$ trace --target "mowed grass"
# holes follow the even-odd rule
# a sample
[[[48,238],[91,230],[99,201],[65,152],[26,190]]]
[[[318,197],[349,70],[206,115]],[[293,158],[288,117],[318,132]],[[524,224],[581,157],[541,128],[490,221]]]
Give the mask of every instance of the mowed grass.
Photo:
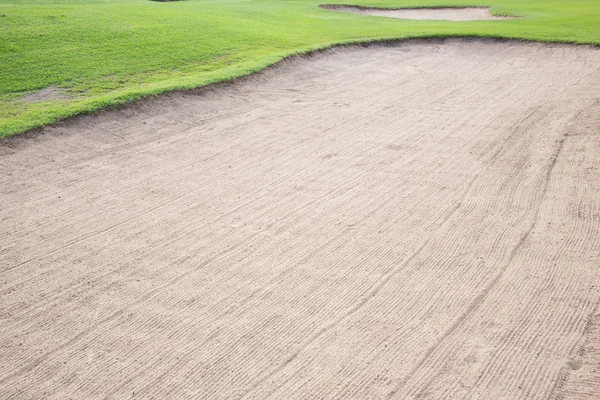
[[[336,1],[289,0],[190,0],[164,3],[144,0],[0,0],[0,136],[8,136],[70,116],[176,89],[192,88],[241,76],[264,68],[287,56],[342,43],[419,37],[486,36],[557,42],[600,44],[600,0],[464,0],[460,1],[428,0],[350,0],[337,3],[384,7],[489,5],[494,14],[520,16],[511,20],[457,22],[441,21],[415,21],[357,15],[321,9],[317,5]],[[48,96],[31,96],[48,87],[55,94]]]

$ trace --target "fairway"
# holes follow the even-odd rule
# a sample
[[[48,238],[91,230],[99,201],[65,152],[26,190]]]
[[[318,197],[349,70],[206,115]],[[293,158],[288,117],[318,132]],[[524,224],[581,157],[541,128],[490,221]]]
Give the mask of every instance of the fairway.
[[[217,399],[417,399],[598,399],[600,387],[600,48],[474,39],[444,39],[333,49],[310,56],[292,59],[243,80],[193,92],[167,94],[126,107],[79,118],[0,142],[0,241],[0,399]]]

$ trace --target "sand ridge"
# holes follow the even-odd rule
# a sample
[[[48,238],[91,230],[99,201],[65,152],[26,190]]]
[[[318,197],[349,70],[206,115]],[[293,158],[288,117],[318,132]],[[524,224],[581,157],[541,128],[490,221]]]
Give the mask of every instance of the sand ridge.
[[[200,93],[171,94],[128,107],[79,118],[43,130],[42,134],[0,141],[0,360],[0,398],[171,398],[280,398],[591,399],[599,393],[600,283],[600,50],[589,47],[454,39],[379,46],[334,49],[309,58],[293,60],[245,80]]]

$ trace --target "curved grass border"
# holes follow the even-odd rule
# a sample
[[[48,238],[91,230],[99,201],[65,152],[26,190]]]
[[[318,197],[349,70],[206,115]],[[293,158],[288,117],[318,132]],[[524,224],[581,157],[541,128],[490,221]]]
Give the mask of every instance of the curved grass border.
[[[167,92],[193,89],[237,78],[260,71],[290,56],[350,43],[364,43],[415,38],[480,37],[500,38],[555,43],[600,44],[600,5],[592,6],[586,15],[580,9],[563,6],[558,3],[545,4],[546,0],[528,0],[522,3],[518,0],[472,0],[340,0],[344,4],[357,2],[352,6],[383,9],[481,7],[483,3],[495,15],[521,16],[520,21],[463,21],[459,23],[440,21],[420,22],[368,16],[345,14],[319,7],[320,0],[299,0],[289,4],[266,0],[262,6],[249,5],[242,0],[233,0],[227,10],[222,10],[219,0],[200,0],[173,3],[166,8],[162,5],[145,8],[139,13],[150,20],[147,32],[144,24],[130,28],[142,38],[143,49],[158,49],[166,53],[170,50],[160,41],[146,40],[151,32],[173,33],[173,37],[187,39],[184,45],[176,47],[173,57],[146,50],[141,52],[142,61],[129,63],[135,54],[131,40],[110,39],[122,35],[132,37],[127,29],[117,28],[112,36],[104,35],[103,24],[120,19],[109,12],[115,0],[97,0],[108,4],[101,8],[107,15],[87,33],[78,34],[72,45],[104,43],[93,38],[105,38],[108,45],[118,47],[114,53],[106,54],[108,68],[90,59],[92,52],[85,53],[80,66],[71,67],[78,61],[67,48],[65,62],[56,64],[44,54],[37,61],[35,53],[46,48],[39,38],[24,44],[23,59],[19,61],[9,53],[20,45],[19,39],[37,38],[24,28],[16,42],[7,41],[6,53],[0,52],[9,62],[0,105],[7,107],[0,115],[0,137],[17,134],[82,114],[89,114],[108,107],[122,105]],[[49,87],[63,88],[73,95],[72,99],[40,101],[35,104],[19,103],[19,95],[34,92]],[[190,35],[171,26],[189,12],[204,22],[203,11],[210,28],[198,35]],[[97,20],[93,9],[81,8],[78,1],[76,6],[66,9],[66,14],[87,10],[85,16],[66,26],[82,33],[81,24],[91,18]],[[217,31],[220,35],[211,34],[225,13],[223,23],[248,22],[249,28]],[[255,32],[262,20],[284,13],[282,20]],[[56,24],[57,49],[64,45],[67,30]],[[48,62],[51,68],[48,74],[30,73],[40,61]],[[175,10],[163,20],[155,18],[155,10]],[[127,0],[128,10],[138,10],[131,1],[142,1],[146,4],[153,4],[148,0]],[[195,47],[196,37],[202,37],[208,44]],[[303,24],[290,26],[289,22],[306,23],[314,29],[307,32]],[[219,37],[229,32],[235,40],[222,41]],[[33,12],[35,18],[46,18],[46,14]],[[25,22],[31,16],[20,11]],[[92,47],[102,56],[104,49]],[[23,67],[28,68],[23,75],[18,72]],[[190,57],[183,55],[186,50],[192,52]],[[50,4],[58,0],[43,0]],[[588,0],[577,0],[578,5]]]
[[[90,116],[102,111],[118,110],[145,101],[150,101],[159,95],[184,93],[191,94],[202,94],[213,89],[230,85],[249,78],[277,67],[286,62],[307,57],[312,57],[337,48],[381,46],[390,47],[397,46],[403,43],[444,41],[450,39],[462,39],[466,41],[533,43],[600,48],[600,44],[592,43],[578,43],[566,40],[559,40],[545,41],[486,34],[474,35],[433,34],[412,36],[369,39],[354,39],[338,42],[328,43],[291,52],[282,56],[277,56],[257,63],[244,66],[233,66],[229,68],[214,71],[215,77],[211,78],[200,84],[192,82],[189,84],[159,87],[155,89],[146,91],[132,90],[117,94],[105,96],[99,99],[91,99],[82,103],[76,103],[68,107],[62,112],[58,112],[53,115],[22,127],[14,129],[0,136],[0,142],[5,142],[8,138],[19,137],[32,137],[42,133],[45,127],[55,127],[80,117]],[[230,70],[237,70],[230,77],[222,78],[224,72]]]
[[[130,95],[116,96],[110,101],[99,101],[91,100],[86,108],[74,111],[47,123],[40,123],[36,126],[4,137],[0,140],[5,141],[11,138],[36,136],[42,133],[45,127],[54,127],[74,121],[78,118],[93,115],[100,111],[118,110],[147,101],[151,101],[158,96],[165,95],[190,94],[201,95],[212,90],[229,86],[249,79],[278,67],[287,62],[293,62],[300,59],[318,56],[339,48],[354,47],[370,47],[374,46],[393,47],[408,43],[433,43],[438,42],[442,44],[447,40],[460,40],[499,43],[507,42],[520,43],[533,43],[564,46],[579,46],[600,49],[600,44],[582,44],[563,41],[543,41],[487,35],[436,35],[396,38],[388,38],[365,40],[351,40],[338,43],[334,43],[307,49],[303,51],[297,51],[281,57],[275,61],[255,68],[249,68],[238,75],[225,79],[215,79],[201,85],[193,85],[174,88],[164,88],[148,93],[138,92]]]

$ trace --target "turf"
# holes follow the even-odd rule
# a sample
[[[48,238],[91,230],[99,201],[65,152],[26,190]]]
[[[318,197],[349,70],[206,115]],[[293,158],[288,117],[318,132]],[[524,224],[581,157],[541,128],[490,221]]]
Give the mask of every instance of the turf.
[[[600,2],[596,0],[483,0],[445,1],[441,0],[343,1],[338,3],[385,7],[490,5],[493,14],[520,16],[510,20],[455,22],[439,21],[414,21],[356,15],[321,9],[317,5],[336,1],[289,0],[191,0],[172,2],[157,2],[144,0],[0,0],[0,136],[8,136],[50,123],[66,117],[172,90],[196,87],[241,76],[261,69],[289,55],[327,47],[340,43],[415,37],[486,36],[557,42],[600,44]],[[50,87],[61,95],[32,100],[32,93]]]

